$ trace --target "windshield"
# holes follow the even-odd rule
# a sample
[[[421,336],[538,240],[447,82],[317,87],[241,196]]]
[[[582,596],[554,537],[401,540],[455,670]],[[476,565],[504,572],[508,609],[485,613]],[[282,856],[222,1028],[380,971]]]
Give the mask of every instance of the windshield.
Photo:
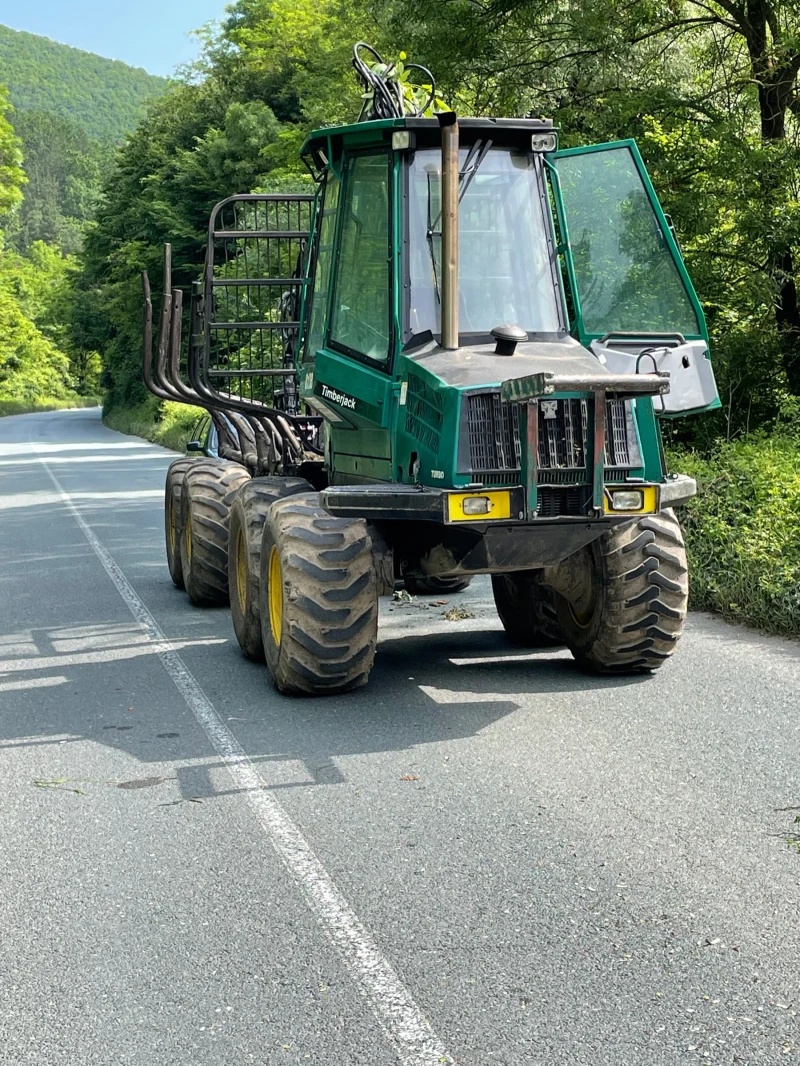
[[[496,149],[487,151],[478,169],[462,177],[459,222],[459,332],[488,334],[497,325],[512,324],[531,332],[556,332],[563,328],[560,322],[558,299],[547,239],[549,219],[545,217],[540,189],[544,179],[529,155]],[[413,335],[426,330],[441,332],[441,209],[440,188],[441,152],[436,149],[417,151],[410,169],[409,222],[410,254],[410,299],[409,330]],[[467,158],[466,148],[459,153],[462,175]]]

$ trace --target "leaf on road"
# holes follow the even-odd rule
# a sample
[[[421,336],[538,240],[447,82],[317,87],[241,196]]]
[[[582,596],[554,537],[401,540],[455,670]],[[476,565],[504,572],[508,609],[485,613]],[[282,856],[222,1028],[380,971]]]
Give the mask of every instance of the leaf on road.
[[[475,618],[475,614],[461,607],[455,606],[444,612],[443,617],[449,621],[456,621]]]
[[[400,781],[415,781],[419,780],[419,776],[414,774],[406,774],[401,776]]]
[[[169,780],[174,780],[177,778],[153,777],[149,777],[142,779],[135,779],[122,782],[117,785],[118,789],[130,790],[154,787]]]

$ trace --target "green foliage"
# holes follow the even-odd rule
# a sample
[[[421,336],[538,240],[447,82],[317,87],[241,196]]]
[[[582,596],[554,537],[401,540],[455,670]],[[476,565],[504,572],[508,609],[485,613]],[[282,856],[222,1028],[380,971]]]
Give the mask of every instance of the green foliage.
[[[99,195],[102,176],[111,166],[113,151],[110,146],[91,140],[81,127],[68,119],[53,114],[32,112],[17,112],[14,117],[15,130],[23,145],[23,166],[28,179],[21,207],[10,222],[7,235],[10,242],[22,252],[39,240],[59,245],[67,253],[74,253],[80,250],[85,227],[92,217]]]
[[[4,86],[0,84],[0,218],[21,202],[22,196],[21,188],[25,181],[25,175],[21,166],[22,160],[21,145],[9,120],[11,112],[7,91]]]
[[[118,61],[104,58],[34,35],[0,26],[0,68],[3,80],[10,88],[12,104],[20,111],[47,112],[69,118],[95,140],[120,142],[141,116],[145,102],[164,91],[166,80]]]
[[[66,297],[67,273],[75,267],[56,250],[42,243],[33,246],[30,258],[0,249],[0,399],[29,403],[53,399],[65,399],[74,393],[68,355],[61,349],[66,336],[63,321],[63,302]]]
[[[401,51],[397,60],[379,61],[365,52],[360,58],[371,74],[385,82],[395,92],[399,91],[403,114],[432,117],[441,112],[450,111],[449,106],[439,96],[434,94],[434,86],[429,82],[419,82],[418,65],[406,63],[407,54]],[[376,114],[373,108],[374,92],[370,87],[361,95],[364,102],[364,116]]]
[[[119,432],[144,438],[167,448],[181,452],[185,451],[187,443],[192,439],[192,431],[205,412],[201,409],[187,405],[169,402],[159,404],[152,396],[147,402],[132,408],[116,407],[104,410],[103,421],[111,428]]]
[[[721,613],[725,617],[774,632],[797,635],[800,631],[800,435],[787,433],[772,438],[754,434],[749,440],[719,444],[706,458],[692,452],[675,452],[671,454],[673,468],[694,476],[698,482],[698,495],[681,513],[690,561],[692,607]]]
[[[40,412],[91,407],[99,406],[99,398],[95,396],[85,396],[71,395],[65,399],[56,399],[38,400],[25,402],[21,401],[0,399],[0,417],[5,417]]]
[[[238,99],[229,85],[222,86],[212,74],[202,82],[174,86],[153,108],[117,156],[117,167],[106,187],[93,230],[87,235],[81,290],[100,294],[95,305],[100,315],[94,325],[105,360],[104,386],[109,407],[138,405],[147,397],[141,379],[141,270],[148,269],[157,295],[161,282],[161,245],[168,240],[173,246],[174,283],[186,290],[201,269],[210,210],[232,191],[308,190],[311,181],[294,152],[290,167],[281,139],[281,125],[266,101]]]

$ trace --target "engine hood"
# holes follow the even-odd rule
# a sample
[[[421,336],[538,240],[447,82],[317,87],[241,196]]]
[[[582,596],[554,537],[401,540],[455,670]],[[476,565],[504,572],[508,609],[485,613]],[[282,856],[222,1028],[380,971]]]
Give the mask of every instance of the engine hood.
[[[511,356],[496,355],[494,342],[460,347],[456,350],[443,349],[435,340],[404,354],[405,358],[423,368],[443,381],[446,385],[462,389],[499,385],[505,381],[537,374],[552,374],[596,377],[601,385],[603,377],[612,377],[596,356],[568,335],[563,335],[519,343]]]

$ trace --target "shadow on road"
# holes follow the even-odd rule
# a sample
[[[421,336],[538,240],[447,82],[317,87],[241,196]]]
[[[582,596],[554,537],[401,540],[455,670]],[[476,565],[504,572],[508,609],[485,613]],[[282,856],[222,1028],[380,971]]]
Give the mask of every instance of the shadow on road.
[[[243,660],[237,647],[215,627],[191,636],[192,622],[200,613],[187,607],[185,629],[169,639],[205,687],[211,678],[225,675],[224,701],[214,701],[255,762],[298,763],[304,767],[303,779],[274,785],[280,788],[339,783],[345,780],[333,760],[341,756],[408,749],[474,736],[509,714],[520,712],[519,693],[540,694],[617,688],[641,683],[641,678],[588,678],[558,649],[530,653],[510,646],[499,631],[426,632],[382,641],[369,687],[343,697],[300,699],[283,698],[271,688],[265,667]],[[196,761],[178,770],[179,794],[185,799],[224,794],[213,782],[218,760],[208,758],[210,746],[159,663],[157,650],[134,620],[30,629],[0,634],[0,749],[78,744],[88,740],[127,752],[143,763]]]

